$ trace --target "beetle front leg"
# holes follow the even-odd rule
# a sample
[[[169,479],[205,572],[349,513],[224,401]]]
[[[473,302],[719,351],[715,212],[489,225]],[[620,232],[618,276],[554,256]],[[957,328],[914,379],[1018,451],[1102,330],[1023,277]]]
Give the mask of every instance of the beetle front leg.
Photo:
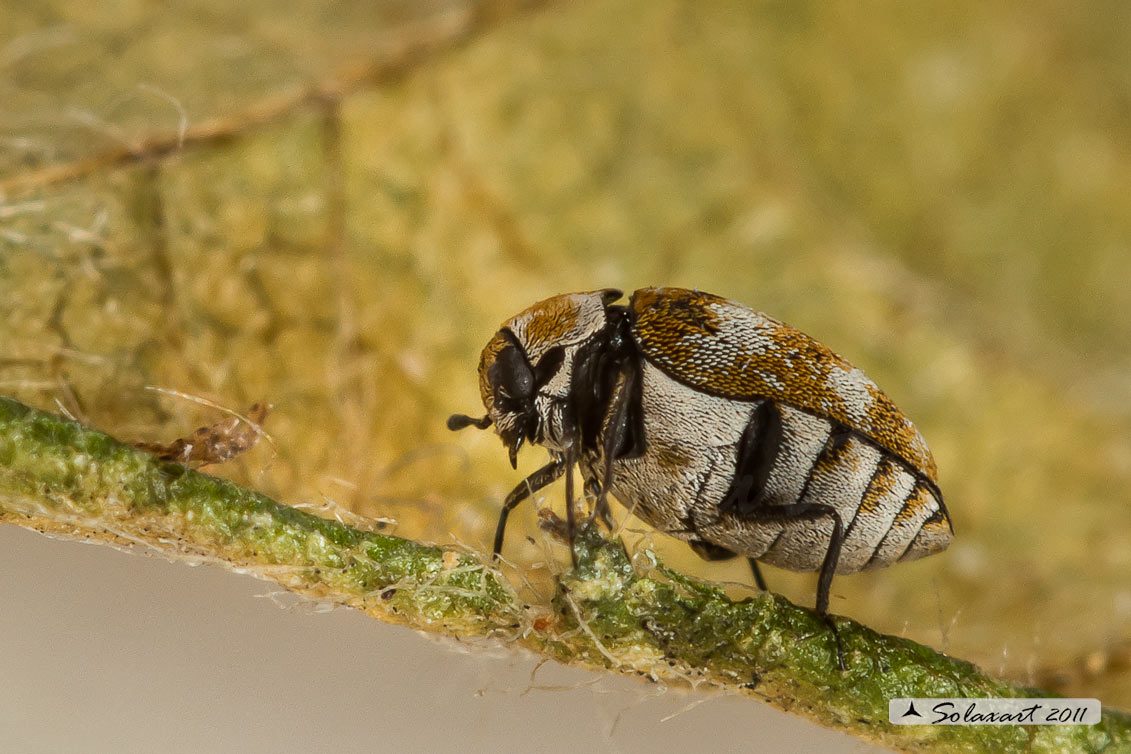
[[[600,483],[600,492],[596,508],[607,508],[607,496],[612,484],[614,461],[617,453],[621,448],[629,433],[629,402],[636,387],[636,372],[631,369],[626,369],[621,372],[621,376],[616,385],[603,440],[603,474]]]
[[[495,536],[493,550],[493,558],[498,559],[502,548],[507,519],[510,511],[520,503],[561,476],[566,467],[565,458],[558,457],[534,472],[521,482],[507,495],[500,513]]]

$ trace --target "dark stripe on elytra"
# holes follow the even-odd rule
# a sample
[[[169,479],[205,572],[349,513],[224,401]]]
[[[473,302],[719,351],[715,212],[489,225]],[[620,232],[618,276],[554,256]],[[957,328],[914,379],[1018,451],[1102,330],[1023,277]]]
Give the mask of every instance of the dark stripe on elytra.
[[[927,476],[922,469],[893,449],[882,444],[862,431],[842,424],[828,416],[784,400],[779,397],[738,395],[719,390],[713,390],[693,383],[677,373],[664,363],[656,360],[641,352],[640,357],[674,381],[698,392],[742,402],[755,402],[759,400],[771,400],[802,413],[815,417],[832,424],[839,424],[861,440],[878,448],[895,460],[920,483],[926,485],[933,494],[941,509],[950,519],[938,484]],[[633,338],[637,337],[634,331]]]
[[[844,424],[825,418],[831,427],[824,444],[811,465],[797,499],[798,503],[804,502],[812,482],[817,471],[830,468],[834,465],[853,434],[853,430]]]
[[[772,400],[767,399],[758,404],[752,413],[738,445],[735,466],[730,486],[719,504],[720,512],[730,512],[740,515],[752,515],[757,508],[765,503],[765,488],[779,453],[784,432],[781,412]]]
[[[914,536],[909,541],[907,546],[897,559],[899,561],[906,557],[915,543],[922,534],[925,527],[930,523],[936,523],[943,520],[943,511],[939,508],[921,523]],[[953,535],[953,527],[950,525],[949,516],[946,520],[951,529]]]
[[[905,510],[912,500],[916,499],[920,490],[925,486],[918,479],[904,498],[903,504],[890,524],[888,529],[875,547],[872,554],[869,559],[862,568],[862,570],[869,568],[877,556],[880,550],[895,527],[895,523],[901,513]],[[914,537],[907,542],[909,547]]]
[[[686,532],[694,532],[702,538],[692,517],[696,511],[702,510],[703,498],[709,481],[718,463],[718,455],[711,454],[709,465],[705,471],[697,477],[695,495],[691,505],[686,508],[686,514],[683,519],[684,528]],[[676,532],[669,531],[669,535]]]
[[[778,544],[781,539],[784,535],[786,530],[786,522],[780,522],[780,530],[774,539],[759,557],[760,558],[770,554]]]
[[[886,476],[890,471],[894,464],[889,458],[889,454],[885,451],[881,450],[881,454],[877,460],[872,474],[857,504],[852,520],[845,529],[844,534],[844,540],[847,541],[854,528],[855,524],[860,517],[861,509],[864,502],[868,497],[876,483],[877,479],[881,476],[881,472]]]
[[[850,426],[841,424],[845,431],[860,441],[871,445],[881,450],[881,458],[886,458],[898,465],[916,480],[916,486],[925,486],[934,497],[942,511],[949,517],[944,504],[942,495],[938,484],[925,475],[919,468],[897,453],[880,444],[864,433]],[[837,423],[827,417],[816,414],[812,414],[829,422]]]
[[[832,464],[837,459],[854,432],[845,425],[822,416],[830,425],[830,430],[822,447],[811,465],[802,488],[796,500],[797,504],[803,502],[816,472],[820,469]],[[781,530],[763,555],[771,553],[786,532],[786,525],[783,521]]]

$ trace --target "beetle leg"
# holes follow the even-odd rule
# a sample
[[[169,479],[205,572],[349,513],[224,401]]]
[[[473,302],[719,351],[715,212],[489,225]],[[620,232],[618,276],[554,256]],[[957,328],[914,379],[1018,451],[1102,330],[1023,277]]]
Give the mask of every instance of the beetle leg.
[[[568,541],[570,549],[572,566],[576,568],[578,564],[574,543],[576,532],[576,526],[574,504],[574,476],[575,452],[576,444],[574,443],[567,448],[564,458],[564,467],[566,478],[565,484],[566,490],[566,514]]]
[[[607,517],[608,507],[607,496],[611,486],[615,456],[622,446],[627,436],[629,428],[629,407],[632,394],[635,389],[637,376],[635,370],[628,368],[621,372],[622,378],[617,382],[603,441],[604,471],[600,484],[600,491],[595,509]]]
[[[747,560],[752,572],[757,588],[762,591],[769,591],[765,580],[756,559],[748,557]]]
[[[728,560],[737,556],[737,553],[715,544],[701,540],[687,541],[692,550],[703,559],[710,562]]]
[[[493,550],[493,557],[498,558],[502,548],[507,518],[511,510],[520,503],[561,476],[566,467],[563,457],[558,457],[534,472],[521,482],[507,495],[500,513],[495,536]]]
[[[844,536],[842,519],[836,509],[831,506],[815,503],[795,503],[784,505],[761,505],[750,513],[751,518],[760,522],[780,521],[785,522],[816,519],[825,516],[831,517],[834,525],[827,550],[820,569],[817,588],[816,609],[833,632],[836,643],[838,663],[841,670],[845,669],[843,650],[837,628],[828,613],[829,595],[832,579],[837,567]]]
[[[739,554],[725,548],[702,540],[688,541],[690,548],[703,559],[709,561],[719,561],[731,559]],[[762,591],[769,591],[756,559],[748,557],[747,561],[751,569],[757,588]]]
[[[605,497],[601,495],[601,486],[595,476],[583,477],[583,495],[586,500],[593,500],[595,505],[586,523],[592,523],[595,518],[599,518],[604,525],[611,531],[614,527],[609,506]]]
[[[591,515],[591,519],[595,516],[599,518],[606,528],[611,532],[615,530],[615,525],[612,518],[611,511],[606,496],[601,495],[596,502],[593,514]]]

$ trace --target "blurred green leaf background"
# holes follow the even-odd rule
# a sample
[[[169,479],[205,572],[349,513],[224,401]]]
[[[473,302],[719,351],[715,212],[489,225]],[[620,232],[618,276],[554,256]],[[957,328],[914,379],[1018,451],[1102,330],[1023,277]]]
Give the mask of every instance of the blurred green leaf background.
[[[1131,6],[1117,2],[944,3],[850,2],[586,2],[537,5],[462,2],[194,3],[166,9],[128,0],[96,5],[40,0],[0,10],[0,392],[67,413],[126,439],[172,439],[220,418],[215,411],[150,387],[199,396],[237,410],[264,399],[277,407],[266,425],[274,440],[218,472],[292,503],[334,503],[368,515],[396,518],[400,535],[486,548],[504,494],[518,479],[492,434],[448,434],[445,416],[478,410],[477,353],[502,320],[541,298],[574,289],[694,286],[750,304],[814,335],[868,372],[919,426],[934,451],[958,538],[944,555],[834,582],[833,608],[884,631],[910,636],[1015,678],[1131,708],[1131,168]],[[507,555],[537,580],[548,572],[531,507],[514,514]],[[701,564],[684,546],[657,536],[651,542],[681,567],[709,578],[749,582],[743,563]],[[771,587],[811,605],[815,577],[767,569]],[[519,472],[540,466],[539,452],[527,450]],[[562,491],[553,487],[542,504],[561,507]]]

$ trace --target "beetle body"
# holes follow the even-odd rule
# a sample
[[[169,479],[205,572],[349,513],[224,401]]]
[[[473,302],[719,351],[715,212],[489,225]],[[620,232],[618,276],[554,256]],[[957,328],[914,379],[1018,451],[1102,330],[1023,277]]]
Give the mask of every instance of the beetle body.
[[[614,304],[621,294],[612,290],[560,295],[541,302],[505,322],[482,354],[478,377],[487,415],[481,420],[452,416],[449,427],[494,425],[512,457],[525,442],[546,446],[553,460],[508,495],[496,534],[496,555],[501,547],[506,514],[524,498],[578,464],[589,490],[612,494],[643,522],[687,542],[704,558],[719,559],[739,555],[749,558],[761,585],[756,560],[795,571],[819,571],[817,608],[825,614],[832,576],[919,558],[945,549],[954,533],[938,487],[935,461],[918,431],[867,376],[812,338],[751,308],[705,293],[675,288],[648,288],[635,291],[626,307]],[[567,474],[567,496],[572,502],[571,474]]]

